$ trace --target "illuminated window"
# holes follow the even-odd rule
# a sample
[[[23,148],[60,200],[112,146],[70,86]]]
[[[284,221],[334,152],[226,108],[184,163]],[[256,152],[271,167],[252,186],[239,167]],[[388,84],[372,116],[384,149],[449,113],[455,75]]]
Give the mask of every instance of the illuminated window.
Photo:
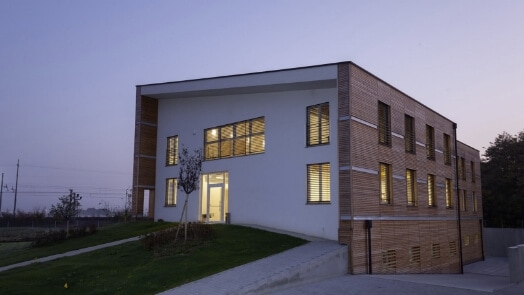
[[[379,143],[384,145],[391,146],[391,115],[390,106],[379,101],[378,104],[378,125],[379,139]]]
[[[434,129],[431,125],[426,125],[426,153],[427,159],[431,160],[435,160],[435,136]]]
[[[319,164],[311,164],[307,165],[307,204],[315,204],[330,203],[330,163],[321,163]]]
[[[470,239],[469,235],[466,235],[464,238],[464,246],[468,246],[470,243]]]
[[[406,171],[406,182],[407,202],[408,206],[415,206],[417,205],[416,194],[416,173],[414,170],[408,169]]]
[[[452,197],[453,191],[452,184],[452,180],[447,178],[446,177],[445,181],[446,207],[448,208],[452,208],[453,206]]]
[[[178,163],[178,136],[172,136],[167,138],[166,160],[166,166],[175,165]]]
[[[324,103],[307,107],[307,132],[306,136],[307,146],[311,146],[323,144],[328,144],[330,139],[329,120],[329,103]]]
[[[409,153],[415,154],[416,152],[416,146],[415,127],[415,123],[414,118],[408,115],[405,115],[405,151]]]
[[[427,178],[428,198],[428,206],[432,207],[436,207],[437,203],[436,202],[436,193],[435,188],[436,190],[435,181],[435,175],[428,174]]]
[[[391,176],[392,178],[391,172],[391,165],[383,163],[380,163],[380,170],[379,174],[380,178],[380,203],[383,204],[391,204],[391,194],[392,196],[391,187]]]
[[[176,206],[177,179],[175,178],[169,178],[167,179],[166,180],[165,201],[165,206]]]
[[[263,117],[248,120],[226,125],[205,129],[204,134],[205,160],[209,160],[262,153],[265,151],[265,118]]]
[[[443,137],[443,146],[444,152],[443,150],[444,156],[444,163],[447,165],[451,165],[451,138],[448,134],[444,134]]]

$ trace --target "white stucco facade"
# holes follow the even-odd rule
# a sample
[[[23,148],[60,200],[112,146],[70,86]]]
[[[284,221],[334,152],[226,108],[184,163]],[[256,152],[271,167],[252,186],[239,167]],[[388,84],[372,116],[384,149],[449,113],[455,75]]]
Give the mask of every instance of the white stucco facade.
[[[186,147],[190,150],[204,147],[204,129],[261,117],[265,117],[265,152],[258,154],[204,161],[202,173],[228,172],[227,193],[228,212],[233,224],[253,224],[291,231],[333,240],[338,238],[339,203],[338,195],[337,108],[336,65],[267,74],[263,73],[184,82],[180,83],[142,86],[142,95],[147,95],[158,99],[157,154],[156,164],[155,219],[179,221],[185,197],[183,191],[177,191],[177,206],[165,206],[166,178],[177,178],[179,166],[165,166],[166,140],[169,136],[178,136],[179,148]],[[329,102],[330,114],[330,143],[326,145],[306,147],[306,108],[312,105]],[[331,163],[330,178],[331,204],[307,204],[307,164]],[[201,221],[201,192],[204,187],[190,196],[188,208],[188,220]]]

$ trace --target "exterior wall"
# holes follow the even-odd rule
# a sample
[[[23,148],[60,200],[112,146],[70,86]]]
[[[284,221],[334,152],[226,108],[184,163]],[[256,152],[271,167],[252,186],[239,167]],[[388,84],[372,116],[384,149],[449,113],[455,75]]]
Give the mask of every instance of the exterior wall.
[[[140,92],[140,87],[137,88],[135,127],[134,159],[133,172],[133,183],[132,212],[134,216],[143,216],[144,194],[144,190],[152,190],[154,194],[150,194],[150,202],[153,195],[154,197],[155,181],[157,124],[158,106],[157,100],[149,97],[142,96]],[[153,218],[154,210],[149,209],[148,217]]]
[[[478,261],[484,258],[482,230],[482,202],[480,170],[480,160],[479,151],[463,143],[458,142],[458,150],[457,154],[459,162],[463,158],[465,163],[466,179],[463,180],[459,172],[458,190],[467,190],[466,198],[465,211],[460,211],[461,219],[461,223],[463,255],[464,264],[466,264]],[[472,193],[474,193],[476,198],[476,211],[474,207],[474,201]],[[474,172],[471,171],[471,162],[474,162]]]
[[[222,172],[227,171],[229,175],[228,196],[232,223],[243,224],[254,224],[287,230],[329,239],[336,240],[338,224],[337,211],[338,198],[337,194],[338,180],[336,165],[337,157],[336,88],[290,91],[235,95],[207,96],[159,100],[157,155],[155,219],[178,220],[182,209],[185,195],[178,190],[177,207],[164,207],[165,179],[178,176],[178,165],[165,167],[166,137],[178,135],[180,148],[184,145],[190,150],[203,147],[204,129],[263,116],[265,117],[265,152],[261,154],[205,161],[202,173]],[[312,163],[331,162],[331,204],[306,205],[306,165]],[[306,147],[306,107],[324,102],[330,102],[330,144],[316,147]],[[188,212],[189,220],[198,221],[200,202],[200,192],[194,192],[190,197]]]
[[[455,170],[453,165],[445,165],[443,152],[443,133],[450,135],[453,141],[454,131],[452,122],[419,103],[355,65],[349,65],[349,95],[350,123],[349,130],[351,146],[350,166],[351,184],[350,201],[341,201],[341,221],[340,242],[350,244],[350,272],[356,274],[368,272],[367,236],[364,226],[364,220],[372,220],[371,232],[372,268],[373,273],[448,272],[458,272],[458,256],[445,255],[450,243],[458,240],[456,212],[456,205],[446,209],[445,196],[445,178],[455,180]],[[390,105],[391,115],[392,142],[391,147],[378,144],[378,101]],[[392,201],[389,205],[380,204],[379,179],[378,171],[380,162],[390,164],[392,168]],[[411,115],[415,119],[416,139],[416,154],[406,153],[404,137],[404,114]],[[405,173],[408,168],[416,171],[418,206],[407,206]],[[435,131],[435,160],[427,160],[426,155],[426,124],[433,126]],[[427,174],[436,175],[436,186],[437,206],[428,206]],[[394,250],[396,254],[396,268],[385,269],[382,264],[382,251]],[[411,246],[420,246],[421,265],[410,265],[408,254]],[[441,249],[441,258],[432,258],[432,244],[439,244]],[[343,204],[349,203],[350,209],[346,208]]]

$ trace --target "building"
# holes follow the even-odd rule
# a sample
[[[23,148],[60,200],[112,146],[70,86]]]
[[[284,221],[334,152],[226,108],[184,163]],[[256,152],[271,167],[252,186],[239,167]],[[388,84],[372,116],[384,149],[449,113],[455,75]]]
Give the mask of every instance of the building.
[[[178,221],[185,196],[176,190],[178,151],[183,145],[189,149],[202,148],[205,157],[202,173],[200,190],[192,194],[188,207],[188,218],[193,221],[212,222],[225,222],[227,217],[234,224],[255,224],[338,241],[348,245],[349,273],[456,273],[461,271],[462,264],[482,259],[482,219],[479,151],[457,141],[455,123],[413,99],[352,62],[343,62],[322,65],[256,73],[137,86],[133,194],[133,211],[139,215],[143,213],[144,195],[149,194],[149,218]]]

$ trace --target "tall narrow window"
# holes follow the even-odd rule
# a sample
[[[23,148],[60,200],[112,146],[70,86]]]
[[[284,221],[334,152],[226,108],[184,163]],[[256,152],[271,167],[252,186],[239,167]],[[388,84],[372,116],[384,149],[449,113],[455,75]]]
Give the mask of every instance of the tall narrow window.
[[[466,190],[462,190],[461,198],[461,202],[460,207],[461,211],[467,211],[467,192]]]
[[[166,166],[175,165],[178,163],[178,136],[172,136],[167,138],[166,159]]]
[[[444,156],[444,163],[447,165],[451,165],[451,138],[448,134],[444,134],[443,139],[443,146],[444,152],[443,150]]]
[[[408,115],[405,115],[405,151],[409,153],[415,154],[416,152],[415,131],[415,123],[414,118]]]
[[[435,175],[429,174],[428,174],[427,178],[428,198],[428,206],[432,207],[436,207],[437,203],[436,202],[436,193],[435,188],[436,190],[435,181]]]
[[[307,146],[311,146],[323,144],[328,144],[330,139],[329,120],[329,103],[325,103],[311,106],[307,107],[307,132],[306,136]]]
[[[175,178],[169,178],[167,179],[166,180],[165,201],[165,206],[176,206],[176,201],[177,183],[177,179]]]
[[[431,125],[426,125],[426,151],[427,159],[431,160],[435,160],[435,136],[434,129]]]
[[[451,208],[453,207],[452,196],[453,192],[452,183],[451,179],[447,178],[446,177],[445,182],[446,206],[447,208]]]
[[[319,164],[311,164],[307,165],[307,204],[315,204],[330,203],[330,163],[321,163]]]
[[[383,163],[380,163],[380,203],[383,204],[391,204],[391,197],[392,193],[391,188],[391,180],[392,176],[391,165]]]
[[[463,180],[466,180],[466,163],[465,158],[462,157],[460,158],[462,170],[461,171],[461,176]]]
[[[471,171],[471,182],[475,183],[476,179],[474,178],[476,178],[475,167],[475,162],[471,161],[470,163]]]
[[[406,183],[407,201],[407,205],[410,206],[415,206],[417,205],[416,194],[416,174],[415,170],[407,169],[406,172]]]
[[[473,207],[473,211],[476,212],[478,211],[478,206],[477,197],[475,193],[476,192],[472,192],[472,199]]]
[[[378,124],[379,138],[379,143],[384,145],[391,146],[391,115],[390,106],[379,101],[378,104],[378,116],[379,120]]]

